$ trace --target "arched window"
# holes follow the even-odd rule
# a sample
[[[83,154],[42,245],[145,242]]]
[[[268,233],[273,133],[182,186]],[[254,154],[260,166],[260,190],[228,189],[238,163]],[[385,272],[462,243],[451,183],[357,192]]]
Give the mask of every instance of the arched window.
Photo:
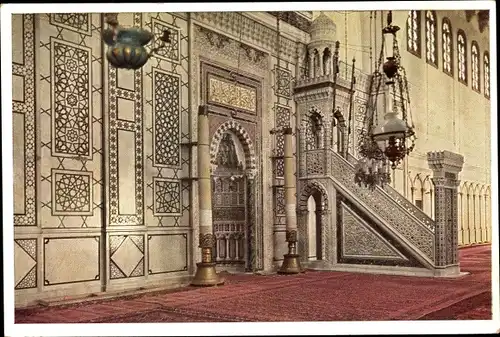
[[[447,75],[453,76],[453,48],[452,43],[453,45],[452,29],[450,21],[448,18],[444,18],[442,25],[442,52],[443,66],[443,70]]]
[[[437,35],[436,20],[436,16],[435,11],[426,11],[426,58],[427,62],[437,67],[438,66],[437,53]]]
[[[409,12],[406,28],[407,38],[407,50],[411,53],[419,57],[421,56],[421,12],[413,10]]]
[[[485,50],[484,55],[484,61],[483,59],[484,65],[484,93],[485,97],[490,98],[490,69],[489,52]]]
[[[312,111],[307,121],[306,132],[306,150],[312,150],[319,149],[323,147],[323,121],[321,116],[318,111]]]
[[[480,61],[479,55],[480,55],[479,51],[479,47],[476,41],[472,41],[471,48],[471,67],[472,89],[478,92],[480,92],[480,68],[479,59]]]
[[[461,83],[467,84],[467,71],[468,73],[467,64],[467,57],[466,40],[466,36],[463,30],[459,30],[457,34],[457,47],[458,69],[458,78]]]

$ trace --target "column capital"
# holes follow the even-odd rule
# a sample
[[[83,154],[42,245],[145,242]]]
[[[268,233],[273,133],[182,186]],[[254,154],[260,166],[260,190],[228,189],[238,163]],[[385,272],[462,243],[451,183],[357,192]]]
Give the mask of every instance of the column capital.
[[[433,177],[445,177],[449,179],[457,180],[459,174],[462,170],[464,162],[464,158],[462,155],[448,151],[433,151],[427,153],[427,158],[429,167],[433,172]]]

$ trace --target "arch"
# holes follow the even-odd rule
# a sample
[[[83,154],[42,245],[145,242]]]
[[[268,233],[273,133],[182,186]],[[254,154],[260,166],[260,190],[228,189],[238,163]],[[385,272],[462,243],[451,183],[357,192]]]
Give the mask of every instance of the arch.
[[[328,211],[328,194],[324,186],[320,183],[316,181],[308,181],[303,187],[300,192],[299,197],[297,208],[298,211],[304,212],[308,210],[308,200],[310,196],[315,194],[315,191],[321,195],[321,211]]]
[[[247,132],[241,124],[234,120],[229,120],[219,125],[212,138],[210,145],[210,159],[213,171],[219,147],[219,146],[224,134],[228,131],[232,131],[238,138],[243,148],[245,155],[245,164],[246,172],[250,177],[254,177],[257,171],[256,168],[256,157],[254,148],[252,140]]]
[[[332,50],[328,47],[327,47],[323,50],[322,57],[323,67],[324,71],[324,75],[329,75],[333,73],[332,66],[332,59],[333,55]]]
[[[453,77],[454,56],[453,41],[453,32],[451,22],[447,17],[444,17],[442,21],[442,60],[443,72]]]
[[[490,63],[489,52],[485,50],[483,57],[483,69],[484,77],[483,75],[484,81],[484,93],[485,97],[489,99],[490,97]]]
[[[326,132],[325,123],[326,119],[322,111],[315,106],[313,106],[303,115],[301,125],[302,126],[301,131],[301,150],[305,151],[323,148],[326,144]]]
[[[434,191],[430,175],[426,175],[422,182],[423,196],[423,200],[424,212],[425,212],[432,218],[434,218]]]
[[[309,120],[312,116],[314,114],[319,114],[323,122],[326,121],[326,117],[322,110],[317,107],[317,106],[314,105],[309,108],[309,109],[304,115],[302,118],[302,124],[305,125]]]
[[[425,35],[426,45],[426,59],[428,63],[436,67],[438,66],[437,39],[437,23],[436,25],[437,19],[436,12],[433,10],[427,10],[425,20],[426,25],[425,29],[426,33]]]
[[[408,14],[408,18],[406,24],[407,49],[411,53],[418,57],[421,57],[421,11],[415,10],[410,10]]]
[[[457,54],[458,74],[458,78],[460,82],[467,85],[468,81],[468,72],[467,49],[467,38],[465,32],[460,28],[457,33]]]
[[[477,41],[473,40],[471,44],[471,77],[472,89],[480,93],[481,81],[480,58],[480,50]]]
[[[321,72],[322,67],[321,60],[321,56],[318,50],[314,48],[313,53],[313,64],[314,76],[312,77],[319,77],[323,75]]]

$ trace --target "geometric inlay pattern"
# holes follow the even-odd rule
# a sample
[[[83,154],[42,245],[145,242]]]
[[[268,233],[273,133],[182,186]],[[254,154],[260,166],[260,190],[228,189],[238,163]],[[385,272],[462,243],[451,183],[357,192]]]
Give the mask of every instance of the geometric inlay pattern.
[[[285,209],[286,211],[285,204],[285,189],[283,188],[276,188],[276,216],[281,216],[285,215]]]
[[[342,238],[343,256],[348,257],[360,257],[400,259],[404,257],[381,236],[377,233],[363,220],[352,212],[345,204],[342,204],[342,224],[343,228],[342,233]]]
[[[109,131],[109,140],[107,143],[109,154],[109,166],[108,170],[109,174],[109,225],[112,226],[122,225],[133,226],[143,225],[144,192],[143,141],[143,122],[144,118],[143,103],[143,69],[133,70],[134,82],[134,90],[129,93],[127,90],[120,91],[117,85],[118,73],[117,69],[108,63],[108,94],[109,109],[108,113]],[[135,135],[134,139],[135,145],[127,155],[135,157],[135,170],[134,174],[135,186],[135,211],[131,214],[119,214],[118,200],[119,196],[118,175],[118,130],[133,131]],[[118,98],[133,98],[134,102],[134,122],[126,122],[118,118]],[[134,27],[141,28],[142,13],[133,13],[134,23]]]
[[[53,205],[52,209],[54,215],[93,215],[92,202],[92,172],[88,171],[81,171],[61,170],[53,169],[52,172],[53,193],[52,198]]]
[[[169,179],[154,177],[153,179],[154,183],[154,216],[165,216],[180,215],[181,211],[180,188],[180,182]]]
[[[12,63],[12,73],[24,77],[24,102],[12,102],[13,113],[22,113],[24,116],[24,135],[14,135],[18,137],[24,137],[24,185],[25,199],[24,214],[14,214],[14,226],[37,226],[36,213],[36,204],[35,200],[36,196],[36,116],[37,112],[35,106],[35,60],[34,56],[35,52],[34,37],[34,15],[23,15],[23,25],[24,31],[23,42],[24,60],[23,64]]]
[[[110,235],[109,239],[110,251],[110,279],[117,279],[131,277],[144,276],[144,235]]]
[[[289,127],[290,123],[290,118],[291,112],[289,107],[284,106],[275,104],[275,114],[276,112],[275,120],[276,128],[282,128]],[[284,136],[281,132],[276,135],[276,156],[284,156]],[[280,158],[277,158],[276,163],[276,177],[284,177],[284,160]]]
[[[274,87],[275,91],[275,95],[280,96],[287,98],[291,97],[291,87],[292,75],[291,71],[285,68],[282,68],[276,65],[274,71],[275,69],[275,78],[276,82]]]
[[[160,37],[164,34],[162,32],[166,30],[170,32],[170,42],[165,45],[165,47],[155,52],[155,57],[168,61],[172,61],[178,63],[180,62],[180,48],[179,44],[180,38],[180,30],[179,28],[154,18],[151,19],[151,24],[153,28],[153,33],[155,37],[153,43],[153,47],[159,47],[161,43]]]
[[[172,166],[176,167],[180,165],[180,146],[179,142],[180,130],[180,79],[178,75],[168,73],[153,67],[153,88],[154,95],[153,99],[154,127],[153,131],[154,139],[154,166]]]
[[[52,68],[52,149],[52,156],[84,157],[91,158],[92,154],[92,144],[91,127],[92,123],[91,102],[91,58],[92,52],[90,48],[84,47],[67,42],[51,38]]]
[[[37,239],[16,239],[15,252],[19,252],[15,254],[16,265],[15,263],[16,273],[18,268],[24,268],[20,273],[21,275],[16,279],[17,283],[15,286],[15,289],[22,289],[33,288],[37,287]]]
[[[80,33],[82,33],[90,36],[91,32],[90,13],[56,13],[50,15],[50,23],[55,26],[57,26]]]

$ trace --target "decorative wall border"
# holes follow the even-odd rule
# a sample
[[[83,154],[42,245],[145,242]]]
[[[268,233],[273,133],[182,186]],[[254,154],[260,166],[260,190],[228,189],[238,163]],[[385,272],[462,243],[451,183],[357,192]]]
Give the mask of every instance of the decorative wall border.
[[[18,75],[23,77],[25,86],[24,103],[17,102],[13,102],[13,113],[22,113],[24,116],[24,129],[25,159],[24,176],[25,174],[25,201],[24,214],[14,214],[14,226],[37,226],[36,201],[37,191],[36,142],[37,144],[36,127],[37,120],[35,107],[36,99],[34,93],[36,92],[35,75],[35,42],[34,38],[35,34],[34,15],[30,14],[23,14],[23,33],[24,60],[23,64],[19,64],[13,63],[12,70],[14,75]],[[26,92],[31,92],[31,95],[27,95]]]
[[[108,115],[109,137],[109,143],[108,147],[109,159],[108,177],[109,181],[109,205],[108,220],[110,226],[122,225],[135,226],[142,226],[144,223],[144,187],[143,180],[144,176],[143,157],[143,80],[143,73],[142,69],[134,70],[134,110],[135,118],[134,122],[122,121],[118,119],[117,112],[117,103],[119,96],[117,92],[117,69],[108,63],[108,103],[109,111]],[[135,132],[135,174],[136,196],[136,213],[131,215],[125,215],[119,214],[118,197],[119,199],[118,184],[118,129],[123,129]],[[134,27],[142,27],[142,13],[134,13]]]

